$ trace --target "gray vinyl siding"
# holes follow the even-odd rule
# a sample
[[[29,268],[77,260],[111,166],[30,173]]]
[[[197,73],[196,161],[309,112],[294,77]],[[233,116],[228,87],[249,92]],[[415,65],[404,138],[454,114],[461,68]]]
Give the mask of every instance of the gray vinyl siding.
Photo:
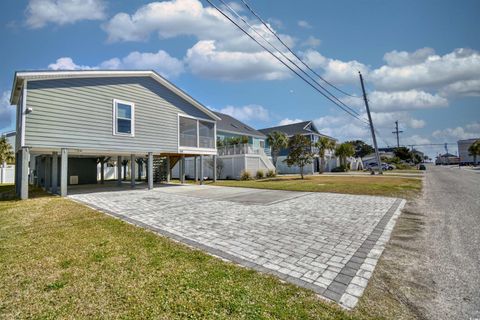
[[[33,147],[96,149],[143,152],[177,152],[178,142],[178,114],[185,114],[201,118],[211,119],[209,116],[150,77],[129,77],[113,78],[86,78],[28,81],[26,106],[34,111],[26,116],[25,145]],[[113,135],[113,99],[124,100],[135,104],[135,137]]]

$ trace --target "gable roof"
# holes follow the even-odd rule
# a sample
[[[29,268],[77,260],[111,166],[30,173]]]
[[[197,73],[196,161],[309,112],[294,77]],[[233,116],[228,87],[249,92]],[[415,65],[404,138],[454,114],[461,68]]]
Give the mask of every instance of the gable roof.
[[[296,134],[303,134],[301,135],[309,134],[313,134],[323,136],[333,140],[337,140],[332,137],[320,133],[314,124],[312,120],[306,121],[294,123],[286,125],[271,127],[258,130],[266,135],[274,131],[279,131],[285,133],[288,137],[292,136]]]
[[[219,117],[212,111],[206,107],[169,81],[164,78],[156,72],[152,70],[70,70],[56,71],[49,70],[45,71],[19,71],[15,72],[12,90],[11,93],[10,102],[12,105],[16,105],[19,99],[24,81],[35,80],[63,79],[70,78],[90,78],[113,77],[150,77],[171,91],[214,119],[219,121]]]
[[[213,111],[217,116],[221,118],[221,119],[217,121],[216,125],[217,131],[220,131],[230,133],[243,135],[252,136],[260,138],[266,138],[266,136],[261,132],[245,124],[231,116],[226,114]]]

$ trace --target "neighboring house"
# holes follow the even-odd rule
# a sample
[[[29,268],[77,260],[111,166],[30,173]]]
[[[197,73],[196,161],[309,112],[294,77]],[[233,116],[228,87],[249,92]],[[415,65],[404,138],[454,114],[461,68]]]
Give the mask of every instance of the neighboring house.
[[[469,148],[475,141],[480,140],[480,136],[479,138],[460,140],[457,142],[458,146],[458,150],[460,159],[460,163],[465,165],[468,164],[474,164],[474,159],[473,157],[468,150]],[[478,160],[479,156],[478,158],[477,156],[477,162]]]
[[[218,161],[222,162],[223,166],[222,170],[218,174],[218,178],[223,179],[239,179],[243,171],[247,171],[254,176],[257,171],[261,170],[265,173],[269,170],[274,170],[275,168],[268,155],[265,148],[265,142],[266,136],[262,133],[245,124],[229,115],[218,112],[213,112],[220,118],[216,123],[216,130],[217,141],[220,141],[222,146],[217,146],[218,152]],[[186,159],[186,166],[185,171],[188,177],[194,179],[198,179],[200,172],[200,167],[199,158]],[[213,173],[211,159],[207,159],[203,165],[203,173],[204,177],[211,178]],[[245,138],[249,141],[245,144],[229,145],[223,145],[232,138]],[[177,164],[172,173],[174,177],[179,177],[179,167]]]
[[[17,194],[23,199],[28,198],[29,175],[32,183],[64,197],[67,193],[67,186],[72,184],[97,183],[97,161],[104,158],[113,161],[117,169],[117,183],[121,184],[122,162],[130,167],[130,172],[135,173],[138,159],[146,159],[148,187],[152,189],[154,179],[158,179],[163,169],[168,180],[170,170],[178,160],[184,161],[185,157],[212,155],[217,154],[215,127],[218,116],[187,94],[153,71],[109,71],[89,70],[85,71],[31,71],[15,73],[12,93],[10,102],[17,107],[16,171],[15,176]],[[136,175],[131,173],[130,185],[134,188]]]
[[[323,134],[321,134],[312,121],[305,121],[286,125],[260,129],[259,131],[266,135],[274,131],[283,132],[290,138],[297,134],[307,136],[313,144],[317,142],[320,137],[326,137],[336,142],[338,140]],[[281,150],[276,164],[277,172],[281,174],[296,174],[300,172],[300,168],[296,166],[288,167],[284,161],[287,157],[288,153],[288,148]],[[334,155],[334,150],[327,150],[325,156],[325,171],[330,171],[339,165],[338,159]],[[312,146],[312,151],[315,155],[312,164],[304,168],[305,173],[312,174],[320,171],[320,160],[318,156],[318,149]]]
[[[435,165],[456,165],[460,163],[460,159],[458,156],[448,153],[444,153],[446,154],[441,154],[436,157]]]

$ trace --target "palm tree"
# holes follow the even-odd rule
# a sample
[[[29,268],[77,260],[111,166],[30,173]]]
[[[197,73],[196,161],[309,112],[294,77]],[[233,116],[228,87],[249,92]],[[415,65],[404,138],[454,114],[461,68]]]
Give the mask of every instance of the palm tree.
[[[348,143],[343,143],[339,145],[338,145],[335,150],[335,155],[340,158],[340,162],[341,166],[346,166],[346,158],[349,157],[353,156],[355,153],[355,149],[352,144]]]
[[[480,155],[480,140],[476,140],[473,144],[469,146],[468,150],[470,155],[472,155],[474,159],[474,166],[476,166],[477,162],[477,156]]]
[[[271,149],[272,158],[274,166],[276,167],[276,164],[278,156],[280,152],[280,151],[288,146],[288,138],[286,134],[282,132],[278,131],[271,131],[267,136],[267,142],[269,145]]]
[[[6,137],[1,137],[0,142],[0,165],[4,165],[6,162],[10,162],[14,160],[14,154],[11,146],[6,139]]]
[[[320,137],[320,139],[315,143],[315,147],[318,148],[318,154],[321,162],[320,167],[320,173],[323,173],[325,166],[325,154],[327,150],[333,150],[335,147],[335,142],[332,140],[326,137]]]

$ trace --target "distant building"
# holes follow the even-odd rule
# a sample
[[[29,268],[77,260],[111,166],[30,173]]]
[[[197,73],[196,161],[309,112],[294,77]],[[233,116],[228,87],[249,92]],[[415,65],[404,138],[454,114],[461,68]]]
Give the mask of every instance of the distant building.
[[[473,164],[474,159],[472,158],[474,157],[470,155],[468,149],[475,141],[480,140],[480,138],[474,138],[472,139],[460,140],[457,142],[460,161],[461,164]]]
[[[458,156],[448,153],[444,153],[446,154],[441,154],[437,156],[435,163],[437,165],[457,165],[460,163],[460,159]]]

